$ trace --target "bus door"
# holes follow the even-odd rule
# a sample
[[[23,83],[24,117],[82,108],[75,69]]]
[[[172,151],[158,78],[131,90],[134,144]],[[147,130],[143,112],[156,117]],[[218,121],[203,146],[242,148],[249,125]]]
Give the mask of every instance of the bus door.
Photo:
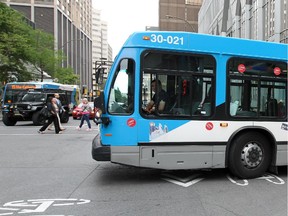
[[[135,91],[134,87],[135,77],[135,62],[131,59],[122,59],[119,63],[116,69],[114,76],[112,76],[111,85],[105,89],[105,97],[107,101],[106,106],[106,111],[107,113],[102,116],[107,116],[109,120],[109,124],[101,124],[101,139],[103,145],[124,146],[133,146],[137,145],[137,133],[136,116],[134,106],[134,101]]]

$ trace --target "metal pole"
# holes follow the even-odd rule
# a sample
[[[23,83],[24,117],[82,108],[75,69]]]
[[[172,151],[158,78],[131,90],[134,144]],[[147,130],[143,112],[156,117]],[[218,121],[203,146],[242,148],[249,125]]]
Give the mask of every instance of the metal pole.
[[[166,15],[166,18],[169,19],[176,19],[184,21],[185,23],[189,25],[192,30],[192,32],[196,32],[193,26],[185,19],[183,19],[179,17],[168,15]]]

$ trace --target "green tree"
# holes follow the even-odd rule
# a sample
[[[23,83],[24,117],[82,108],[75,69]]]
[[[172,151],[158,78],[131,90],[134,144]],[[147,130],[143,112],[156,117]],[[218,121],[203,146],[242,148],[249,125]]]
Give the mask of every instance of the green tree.
[[[21,79],[31,79],[31,74],[26,70],[25,63],[30,59],[29,50],[29,38],[27,36],[31,30],[31,27],[27,25],[27,24],[21,15],[8,7],[4,3],[0,3],[0,72],[0,78],[3,82],[7,80],[14,75],[14,76]]]
[[[43,74],[44,70],[46,72],[53,77],[54,75],[58,60],[57,55],[54,50],[54,37],[50,34],[48,34],[42,31],[37,29],[37,30],[32,31],[30,37],[31,38],[30,43],[29,59],[29,63],[33,65],[35,70],[37,70],[40,74],[41,79],[43,78]]]
[[[0,81],[11,81],[11,77],[19,81],[27,81],[34,78],[32,71],[38,71],[41,79],[44,71],[53,77],[57,77],[60,83],[75,84],[79,80],[78,76],[74,74],[72,68],[62,68],[60,62],[66,59],[62,52],[55,52],[54,47],[54,36],[37,29],[36,30],[27,24],[27,20],[18,12],[10,8],[3,3],[0,3],[0,77]]]
[[[69,67],[68,68],[64,68],[60,67],[56,70],[54,78],[58,78],[57,79],[59,83],[68,84],[74,84],[78,83],[79,79],[79,76],[75,74],[74,75],[73,69]]]

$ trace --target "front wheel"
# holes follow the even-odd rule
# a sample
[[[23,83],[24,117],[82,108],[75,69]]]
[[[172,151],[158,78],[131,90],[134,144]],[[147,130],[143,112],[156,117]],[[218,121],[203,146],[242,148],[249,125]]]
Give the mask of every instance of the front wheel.
[[[246,179],[259,177],[264,174],[267,170],[271,162],[271,147],[266,137],[262,134],[258,132],[248,132],[236,137],[231,147],[229,154],[229,170],[236,176],[240,178]]]
[[[3,113],[3,115],[2,119],[3,123],[7,126],[14,126],[17,122],[17,120],[13,119],[12,115],[11,115],[7,113]]]

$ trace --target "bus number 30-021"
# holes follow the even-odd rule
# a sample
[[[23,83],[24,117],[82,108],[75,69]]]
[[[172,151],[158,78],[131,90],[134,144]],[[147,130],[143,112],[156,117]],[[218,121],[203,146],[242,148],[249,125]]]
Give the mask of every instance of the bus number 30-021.
[[[184,39],[183,37],[173,36],[170,35],[166,36],[166,37],[160,34],[159,35],[153,34],[151,36],[151,42],[156,43],[164,43],[178,45],[183,45],[184,43]]]

